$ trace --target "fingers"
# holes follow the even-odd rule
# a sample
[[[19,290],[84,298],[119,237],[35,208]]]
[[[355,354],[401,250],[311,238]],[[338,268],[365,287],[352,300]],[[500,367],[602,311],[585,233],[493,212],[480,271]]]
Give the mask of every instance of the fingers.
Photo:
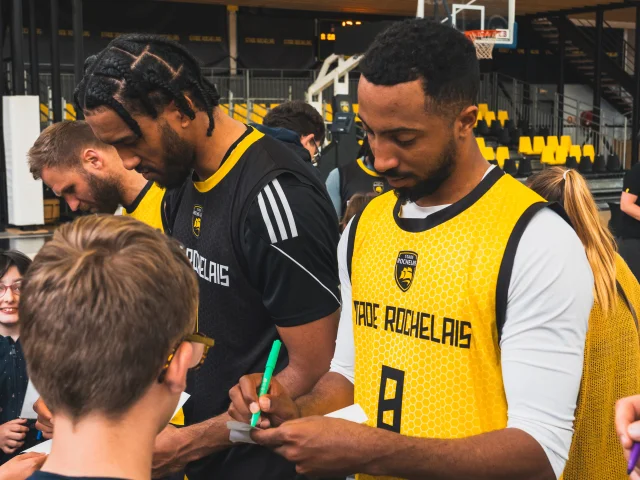
[[[52,418],[52,414],[48,407],[46,405],[41,397],[34,403],[33,407],[34,411],[38,414],[39,417],[42,417],[49,420]]]
[[[231,403],[228,410],[229,415],[235,420],[246,423],[250,421],[251,414],[249,410],[248,406],[245,402],[238,384],[229,391],[229,396],[231,400]]]
[[[280,384],[276,383],[269,394],[261,396],[259,400],[259,409],[267,416],[268,416],[272,426],[277,426],[287,421],[296,419],[300,417],[299,409],[290,397],[286,391]]]
[[[7,428],[9,432],[24,433],[30,432],[29,431],[29,427],[18,424],[7,425],[9,426]]]
[[[616,430],[622,444],[625,449],[630,449],[632,445],[632,440],[640,440],[640,428],[638,428],[638,432],[634,432],[635,428],[640,427],[638,424],[633,430],[629,431],[630,425],[635,422],[636,419],[640,418],[640,395],[620,399],[616,404],[616,411],[615,420]],[[632,436],[633,433],[638,433],[638,436]]]
[[[46,439],[51,439],[53,436],[53,426],[48,424],[45,424],[38,420],[35,425],[35,428],[43,433],[43,437]]]
[[[21,418],[16,418],[16,419],[6,422],[7,425],[24,425],[27,423],[27,419]]]
[[[25,439],[26,437],[26,433],[17,432],[13,431],[9,431],[6,435],[6,438],[10,440],[17,441],[21,441]]]
[[[248,403],[257,401],[258,396],[258,392],[262,381],[263,374],[261,373],[246,375],[240,378],[239,383],[240,388],[243,396]]]
[[[54,423],[53,416],[41,397],[35,403],[33,407],[35,412],[38,414],[36,425],[37,429],[43,432],[43,436],[47,439],[51,439],[53,435],[53,427]]]
[[[230,390],[229,395],[231,402],[229,410],[230,415],[235,419],[239,421],[247,422],[251,415],[248,404],[247,405],[245,401],[241,391],[239,385],[237,385]]]
[[[279,428],[272,428],[265,430],[260,430],[256,429],[251,431],[251,438],[257,443],[268,448],[275,449],[284,445],[286,434],[285,427],[281,427]]]
[[[11,454],[14,453],[23,445],[23,442],[10,439],[6,439],[3,446],[2,447],[2,451],[7,454]]]
[[[258,397],[257,393],[262,379],[262,374],[252,374],[241,377],[238,384],[229,391],[229,395],[231,400],[231,405],[228,412],[235,420],[247,423],[250,421],[253,412],[259,409],[257,405]]]
[[[21,455],[20,458],[25,459],[37,459],[39,460],[43,458],[46,459],[47,455],[42,453],[34,452],[29,452]]]
[[[28,455],[32,455],[28,458],[32,461],[32,468],[35,470],[40,470],[47,458],[47,454],[41,454],[32,452],[28,454],[24,454],[25,456]]]

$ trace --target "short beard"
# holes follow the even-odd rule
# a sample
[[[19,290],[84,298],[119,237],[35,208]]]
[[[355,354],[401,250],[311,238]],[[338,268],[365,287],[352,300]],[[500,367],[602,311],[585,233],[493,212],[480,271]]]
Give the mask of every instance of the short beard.
[[[162,149],[164,153],[163,160],[164,171],[161,179],[156,182],[164,187],[171,188],[182,185],[190,175],[196,161],[195,147],[190,143],[179,136],[170,126],[167,122],[160,122]]]
[[[436,169],[425,179],[416,178],[418,183],[410,187],[402,187],[394,189],[396,195],[403,204],[409,201],[414,203],[423,198],[434,194],[451,175],[454,169],[457,150],[455,142],[452,137],[436,162]]]
[[[95,202],[97,213],[113,214],[118,208],[121,203],[122,195],[117,181],[111,177],[104,179],[86,172],[84,172],[85,177]]]

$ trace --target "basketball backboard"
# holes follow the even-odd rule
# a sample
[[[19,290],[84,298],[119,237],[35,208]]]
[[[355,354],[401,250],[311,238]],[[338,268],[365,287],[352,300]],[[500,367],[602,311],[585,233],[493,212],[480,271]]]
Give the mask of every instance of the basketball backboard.
[[[451,24],[456,28],[462,31],[479,30],[496,30],[497,32],[495,44],[497,48],[515,48],[517,43],[517,25],[515,22],[515,0],[463,0],[463,3],[455,3],[449,4]],[[443,19],[443,23],[449,20]],[[448,0],[439,0],[445,2]]]

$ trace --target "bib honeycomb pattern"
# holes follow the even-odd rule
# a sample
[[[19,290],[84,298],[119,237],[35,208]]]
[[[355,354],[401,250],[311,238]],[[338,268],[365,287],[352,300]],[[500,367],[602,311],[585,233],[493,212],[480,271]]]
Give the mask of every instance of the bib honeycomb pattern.
[[[583,376],[577,406],[573,440],[563,476],[564,480],[598,479],[619,480],[627,479],[626,464],[616,433],[614,411],[616,401],[623,397],[640,394],[640,347],[637,328],[630,310],[622,297],[618,293],[615,310],[608,315],[604,314],[599,304],[595,303],[590,316],[586,343]],[[640,285],[622,258],[616,256],[616,277],[637,315],[640,314]]]
[[[498,274],[508,240],[517,222],[528,207],[544,200],[512,177],[504,175],[470,207],[448,220],[423,232],[407,232],[398,226],[393,215],[396,198],[392,191],[373,200],[365,210],[357,226],[352,257],[352,280],[355,353],[355,401],[362,406],[368,417],[368,425],[378,427],[379,400],[396,399],[402,389],[401,408],[382,408],[381,419],[386,425],[400,424],[399,433],[409,436],[435,438],[462,438],[506,427],[507,407],[502,379],[496,319],[496,293]],[[399,253],[408,251],[418,255],[410,287],[405,292],[398,286],[396,269]],[[362,308],[356,310],[355,301],[378,305],[374,327],[365,325]],[[393,325],[385,323],[389,306],[399,319],[401,310],[413,312],[410,327],[407,313]],[[384,381],[384,393],[380,394],[383,368],[401,372],[401,383],[395,378]],[[420,312],[416,330],[415,312]],[[358,479],[374,478],[359,474]]]

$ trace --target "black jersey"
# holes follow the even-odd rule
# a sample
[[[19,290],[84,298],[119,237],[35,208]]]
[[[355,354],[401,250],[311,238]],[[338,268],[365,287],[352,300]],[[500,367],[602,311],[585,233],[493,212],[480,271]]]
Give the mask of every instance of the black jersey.
[[[342,204],[342,213],[346,212],[346,205],[353,195],[360,193],[364,193],[381,194],[389,190],[389,186],[385,178],[369,169],[363,162],[362,158],[359,159],[339,168],[340,188],[340,193]]]
[[[305,324],[327,316],[339,308],[339,282],[335,249],[339,240],[334,212],[324,186],[315,176],[312,170],[278,141],[250,129],[232,146],[218,171],[206,181],[186,183],[179,195],[178,208],[172,209],[167,222],[170,234],[182,243],[199,278],[200,296],[197,329],[217,341],[202,368],[189,378],[188,391],[192,396],[184,408],[186,425],[198,423],[225,412],[230,404],[228,392],[244,374],[263,371],[273,340],[279,337],[275,326],[288,327]],[[187,470],[188,479],[295,479],[295,467],[281,457],[262,447],[242,444],[191,464]],[[276,371],[282,370],[289,362],[284,348]]]

